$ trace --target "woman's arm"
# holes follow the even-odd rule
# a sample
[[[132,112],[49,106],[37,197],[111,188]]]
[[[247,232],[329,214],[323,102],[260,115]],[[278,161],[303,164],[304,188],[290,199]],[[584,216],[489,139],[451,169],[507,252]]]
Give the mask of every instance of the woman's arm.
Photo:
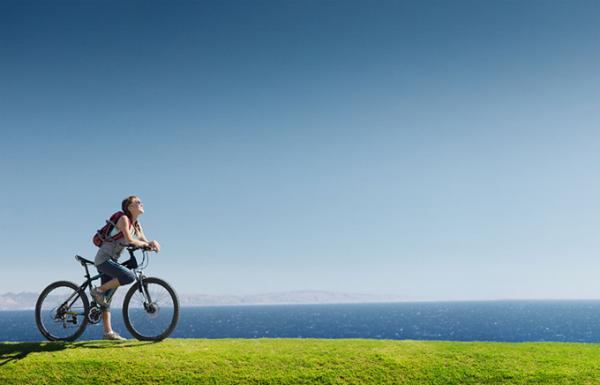
[[[138,221],[139,230],[138,239],[139,239],[145,242],[150,242],[146,237],[145,235],[142,227],[141,224],[140,225]]]
[[[137,240],[133,238],[129,232],[130,220],[125,214],[118,219],[116,226],[123,234],[125,240],[130,244],[141,247],[150,247],[149,242],[142,240]]]
[[[149,241],[146,237],[143,231],[142,225],[138,223],[139,227],[139,231],[138,238],[148,243],[149,247],[153,250],[157,252],[160,252],[160,244],[155,240]]]

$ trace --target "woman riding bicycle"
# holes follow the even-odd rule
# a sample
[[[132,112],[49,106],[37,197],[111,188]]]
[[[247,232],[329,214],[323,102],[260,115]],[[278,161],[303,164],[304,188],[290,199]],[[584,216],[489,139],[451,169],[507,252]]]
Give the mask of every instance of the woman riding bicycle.
[[[148,241],[145,236],[141,225],[137,218],[144,213],[144,207],[138,196],[130,196],[122,201],[122,211],[126,215],[122,215],[109,235],[108,239],[103,242],[98,251],[94,261],[97,269],[102,275],[101,280],[102,285],[91,290],[92,297],[103,309],[103,314],[104,339],[115,340],[126,340],[113,330],[112,331],[110,308],[105,296],[106,292],[111,289],[116,290],[119,286],[131,283],[135,280],[134,274],[128,269],[117,262],[125,247],[132,245],[142,247],[147,247],[156,252],[160,252],[160,245],[156,240]],[[119,240],[109,240],[120,232],[124,235]]]

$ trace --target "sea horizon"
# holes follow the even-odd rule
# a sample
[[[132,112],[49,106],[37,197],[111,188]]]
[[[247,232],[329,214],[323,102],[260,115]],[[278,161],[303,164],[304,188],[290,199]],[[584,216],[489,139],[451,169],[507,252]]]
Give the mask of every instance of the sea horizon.
[[[178,325],[171,338],[354,338],[369,339],[522,342],[535,342],[546,341],[600,343],[600,300],[519,300],[380,303],[356,304],[278,304],[181,307]],[[36,327],[33,310],[0,311],[0,341],[44,341]],[[126,337],[130,338],[123,323],[121,309],[115,308],[113,312],[113,327]],[[80,340],[102,339],[100,324],[88,326]]]
[[[383,304],[440,303],[523,301],[600,301],[600,297],[583,297],[573,298],[563,297],[545,298],[541,297],[517,298],[506,297],[490,298],[427,298],[411,297],[387,294],[351,293],[320,290],[296,290],[292,291],[273,292],[241,295],[229,294],[185,293],[178,294],[181,307],[244,306],[277,305],[362,304],[369,304],[374,303]],[[10,292],[0,293],[0,311],[34,310],[36,301],[39,293],[31,291]],[[113,301],[114,307],[118,309],[127,290],[119,290]]]

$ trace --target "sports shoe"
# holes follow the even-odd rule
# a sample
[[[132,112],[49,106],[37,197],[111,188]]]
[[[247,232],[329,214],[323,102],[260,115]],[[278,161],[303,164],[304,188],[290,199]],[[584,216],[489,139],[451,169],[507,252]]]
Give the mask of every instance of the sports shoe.
[[[108,333],[104,333],[103,338],[103,339],[108,340],[112,340],[123,341],[127,339],[121,336],[116,332],[114,331],[112,331]]]
[[[91,295],[98,305],[103,306],[107,306],[107,303],[105,299],[104,293],[102,293],[98,292],[97,288],[92,288],[90,292],[92,294]]]

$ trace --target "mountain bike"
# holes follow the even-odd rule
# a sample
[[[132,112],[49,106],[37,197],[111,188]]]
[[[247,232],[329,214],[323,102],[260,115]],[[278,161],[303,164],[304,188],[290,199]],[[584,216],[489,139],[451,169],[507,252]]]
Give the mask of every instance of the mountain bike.
[[[129,246],[127,249],[131,258],[121,264],[133,270],[136,280],[125,295],[122,308],[124,322],[127,329],[137,340],[150,341],[159,341],[168,337],[176,327],[179,317],[179,300],[173,288],[165,281],[159,278],[144,276],[143,271],[149,264],[148,248]],[[79,286],[69,281],[58,281],[51,284],[44,289],[37,300],[35,311],[36,324],[42,335],[50,341],[73,341],[82,335],[88,324],[98,324],[102,318],[102,307],[94,301],[90,294],[91,302],[86,292],[92,289],[92,282],[100,279],[101,274],[90,276],[88,266],[95,263],[76,254],[75,258],[85,270],[85,281]],[[143,259],[139,265],[134,254],[135,250],[142,250]],[[111,301],[115,290],[106,293],[107,303]]]

